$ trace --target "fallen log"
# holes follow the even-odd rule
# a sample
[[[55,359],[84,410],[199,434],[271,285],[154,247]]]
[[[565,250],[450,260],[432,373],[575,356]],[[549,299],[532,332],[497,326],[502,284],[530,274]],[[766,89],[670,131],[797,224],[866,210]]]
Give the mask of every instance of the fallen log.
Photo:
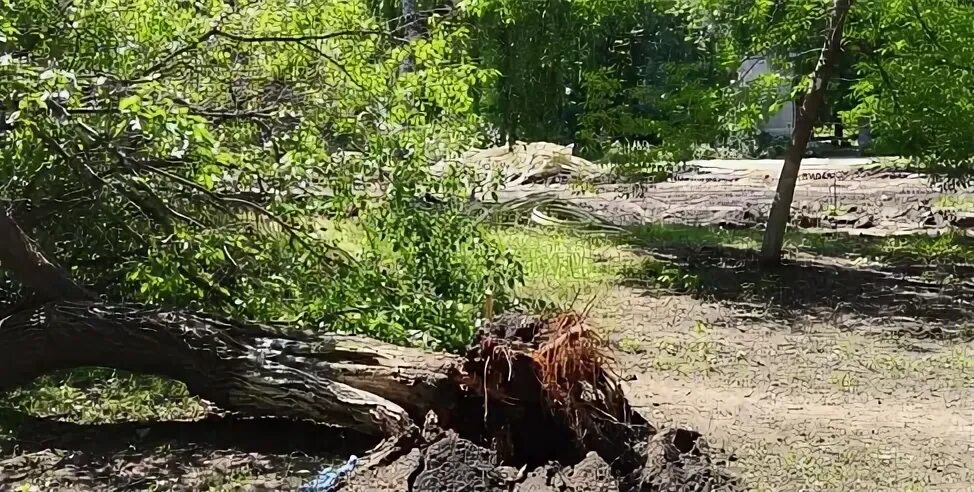
[[[273,416],[309,420],[348,428],[367,435],[380,435],[386,438],[370,455],[376,463],[409,442],[417,432],[413,417],[431,411],[443,411],[436,405],[450,401],[447,395],[456,387],[449,378],[459,363],[459,358],[391,345],[360,337],[293,332],[268,325],[236,321],[211,315],[134,306],[91,303],[59,302],[12,314],[0,321],[0,393],[54,371],[89,366],[97,366],[168,377],[185,383],[189,391],[225,410],[255,416]]]
[[[0,320],[0,393],[51,372],[80,367],[99,366],[168,377],[185,383],[189,391],[224,410],[254,416],[286,417],[334,425],[386,439],[366,456],[359,471],[379,470],[420,450],[422,470],[414,469],[407,490],[428,488],[452,471],[491,468],[489,490],[511,490],[511,485],[530,477],[502,470],[553,470],[551,462],[571,467],[595,453],[624,490],[647,490],[641,484],[659,484],[662,474],[647,472],[649,442],[658,431],[629,406],[616,378],[609,372],[599,340],[572,314],[543,319],[508,314],[483,328],[465,356],[427,352],[354,336],[314,333],[190,312],[88,302],[58,302],[19,312]],[[682,470],[683,457],[663,460]],[[438,463],[435,474],[428,465]]]
[[[421,416],[434,407],[460,360],[456,357],[395,346],[360,337],[289,332],[269,325],[241,322],[209,315],[132,306],[61,302],[10,315],[0,323],[0,392],[54,371],[89,366],[98,366],[163,376],[184,382],[190,392],[225,409],[257,416],[282,416],[331,423],[369,434],[394,434],[407,430],[412,420],[406,410]]]

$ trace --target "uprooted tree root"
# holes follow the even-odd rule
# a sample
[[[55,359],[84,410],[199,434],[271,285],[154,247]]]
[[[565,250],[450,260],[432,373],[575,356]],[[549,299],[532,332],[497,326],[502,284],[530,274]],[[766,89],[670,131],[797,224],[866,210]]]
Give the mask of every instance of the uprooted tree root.
[[[699,433],[681,428],[659,432],[627,403],[619,378],[611,372],[605,342],[584,324],[584,315],[568,312],[542,319],[514,314],[505,314],[482,328],[467,353],[462,373],[464,393],[446,421],[428,415],[424,434],[429,447],[411,452],[389,467],[385,475],[380,471],[352,480],[352,490],[397,490],[422,491],[463,490],[600,491],[727,490],[736,487],[735,480],[710,462],[706,445]]]
[[[563,463],[579,462],[588,450],[596,450],[622,470],[634,466],[617,446],[621,439],[638,441],[654,433],[655,429],[628,406],[617,378],[608,372],[604,345],[594,332],[586,327],[577,313],[565,313],[545,319],[536,319],[507,314],[481,330],[467,354],[465,372],[472,379],[468,387],[483,399],[484,414],[479,431],[494,442],[502,461],[535,466],[553,459]]]

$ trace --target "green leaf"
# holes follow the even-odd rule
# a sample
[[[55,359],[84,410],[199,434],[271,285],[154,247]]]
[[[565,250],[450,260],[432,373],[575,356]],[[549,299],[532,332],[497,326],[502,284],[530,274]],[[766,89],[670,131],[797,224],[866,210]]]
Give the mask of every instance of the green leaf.
[[[124,112],[132,108],[138,111],[141,101],[141,97],[138,95],[131,95],[121,99],[119,102],[119,110]]]

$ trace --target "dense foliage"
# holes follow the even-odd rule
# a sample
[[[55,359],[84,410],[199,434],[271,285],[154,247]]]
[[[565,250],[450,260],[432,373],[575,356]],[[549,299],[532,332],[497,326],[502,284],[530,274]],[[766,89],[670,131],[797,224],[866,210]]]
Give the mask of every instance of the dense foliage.
[[[251,318],[296,320],[304,324],[367,333],[395,341],[459,347],[468,337],[488,291],[502,309],[511,305],[522,271],[516,260],[484,235],[484,226],[464,212],[468,181],[460,168],[439,176],[428,166],[473,146],[519,139],[576,143],[576,152],[634,168],[687,158],[696,150],[751,145],[762,119],[802,91],[817,56],[829,4],[826,0],[469,0],[447,3],[382,0],[132,0],[0,0],[0,198],[20,225],[81,282],[114,299],[192,306]],[[943,175],[963,180],[970,175],[974,128],[968,116],[974,108],[974,5],[960,0],[862,0],[852,12],[839,74],[830,87],[824,122],[842,119],[850,129],[867,120],[877,135],[876,151],[907,156]],[[787,70],[744,86],[736,80],[741,59],[761,54]],[[10,298],[20,291],[5,280]]]
[[[22,227],[80,281],[113,298],[197,307],[260,319],[285,319],[367,333],[401,342],[425,340],[449,348],[465,342],[486,290],[504,307],[519,276],[519,265],[482,235],[481,227],[459,211],[464,197],[460,176],[431,176],[428,163],[478,142],[478,121],[471,109],[471,87],[490,76],[469,63],[464,28],[432,21],[425,36],[406,46],[369,13],[366,5],[349,2],[277,0],[245,3],[167,0],[64,2],[53,0],[3,0],[0,92],[7,126],[0,137],[0,195]],[[334,244],[335,228],[349,223],[350,214],[362,240],[350,245]],[[433,210],[418,210],[417,196],[438,195],[442,202]],[[412,70],[401,69],[407,56]]]
[[[974,22],[974,4],[968,1],[909,0],[892,2],[867,1],[858,6],[859,21],[853,32],[860,55],[853,60],[859,77],[848,96],[858,104],[845,116],[850,120],[866,117],[871,119],[878,133],[877,146],[881,152],[911,156],[917,164],[955,183],[969,184],[974,162],[974,129],[970,117],[974,108]]]
[[[820,124],[840,123],[855,133],[866,123],[876,139],[870,152],[911,158],[914,164],[954,181],[968,182],[971,174],[972,132],[969,116],[974,100],[971,79],[974,68],[974,25],[970,21],[974,12],[974,3],[962,0],[857,0],[844,35],[843,52],[826,97],[827,110],[819,115]],[[819,53],[830,5],[828,0],[747,0],[730,2],[717,0],[680,0],[680,9],[690,21],[695,38],[712,44],[729,65],[753,54],[768,57],[774,66],[783,67],[782,75],[771,75],[747,88],[734,83],[713,89],[734,100],[723,129],[753,134],[764,116],[788,100],[795,100],[806,88]],[[783,84],[793,90],[783,92],[771,90]]]
[[[480,109],[491,117],[503,135],[518,139],[575,142],[583,155],[598,156],[614,141],[643,141],[658,145],[666,138],[685,136],[685,140],[711,140],[718,119],[719,101],[708,91],[725,80],[716,52],[686,41],[687,27],[683,17],[673,10],[674,2],[652,2],[636,0],[606,2],[597,0],[575,1],[477,0],[466,3],[476,32],[475,45],[482,64],[503,73],[494,88],[481,101]]]

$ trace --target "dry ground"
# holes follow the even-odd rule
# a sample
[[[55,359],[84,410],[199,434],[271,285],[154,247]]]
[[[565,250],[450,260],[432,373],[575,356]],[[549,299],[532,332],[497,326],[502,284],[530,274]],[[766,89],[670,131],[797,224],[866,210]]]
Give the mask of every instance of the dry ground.
[[[971,189],[956,189],[947,184],[936,184],[924,175],[897,169],[890,164],[872,163],[862,159],[806,159],[802,164],[793,204],[793,221],[807,230],[834,231],[877,237],[906,234],[942,232],[950,224],[969,230],[974,224],[974,194]],[[688,169],[673,173],[667,181],[650,183],[604,183],[581,190],[564,184],[520,184],[499,192],[499,200],[507,201],[542,192],[570,201],[589,209],[602,218],[616,224],[639,225],[667,223],[699,226],[718,225],[729,227],[760,227],[765,223],[773,200],[781,163],[775,160],[753,161],[711,160],[688,163]]]
[[[730,234],[745,239],[742,249],[699,249],[700,243],[728,243],[718,236],[703,237],[692,228],[685,228],[682,241],[672,241],[674,232],[641,234],[641,253],[670,255],[696,283],[692,295],[660,294],[648,281],[656,272],[627,271],[629,277],[606,291],[595,305],[594,321],[613,335],[621,371],[630,379],[630,396],[651,421],[693,426],[737,458],[732,464],[752,490],[974,490],[974,318],[971,256],[974,244],[963,240],[856,238],[801,234],[791,237],[791,264],[771,275],[756,271],[746,249],[755,247],[754,234]],[[912,203],[926,203],[934,210],[968,210],[969,196],[939,194],[916,174],[907,178],[860,174],[821,180],[813,177],[799,185],[799,200],[830,217],[827,202],[850,205],[873,222],[869,229],[896,232],[915,231],[918,217],[935,230],[943,222],[902,213]],[[683,224],[699,206],[673,200],[673,191],[699,197],[705,209],[714,201],[677,183],[668,183],[637,201],[644,222],[652,203]],[[756,196],[774,188],[744,186],[757,170],[724,170],[720,186],[738,201],[730,208],[737,213],[751,204],[771,202]],[[719,211],[709,211],[707,217],[720,217]],[[815,189],[820,182],[830,190]]]
[[[681,296],[649,296],[638,288],[620,287],[612,290],[594,313],[596,321],[611,332],[617,345],[620,370],[630,379],[630,396],[653,422],[692,426],[704,433],[713,444],[735,455],[734,467],[753,490],[974,490],[974,346],[969,342],[898,340],[851,332],[835,322],[812,320],[798,324]]]
[[[620,371],[628,381],[630,398],[653,423],[692,426],[733,459],[731,466],[751,490],[795,491],[844,490],[974,490],[974,343],[970,243],[962,239],[915,238],[904,242],[863,238],[791,237],[788,243],[790,262],[775,272],[763,273],[754,267],[749,233],[720,234],[688,228],[658,229],[637,234],[635,244],[550,248],[544,252],[574,274],[553,270],[532,289],[537,292],[567,291],[559,299],[571,301],[580,290],[577,306],[592,298],[592,322],[610,335]],[[612,280],[593,275],[585,255],[596,264],[627,263]],[[660,283],[692,284],[685,295],[660,289]],[[648,256],[671,258],[679,266],[663,268]],[[725,243],[725,247],[699,247],[699,243]]]

